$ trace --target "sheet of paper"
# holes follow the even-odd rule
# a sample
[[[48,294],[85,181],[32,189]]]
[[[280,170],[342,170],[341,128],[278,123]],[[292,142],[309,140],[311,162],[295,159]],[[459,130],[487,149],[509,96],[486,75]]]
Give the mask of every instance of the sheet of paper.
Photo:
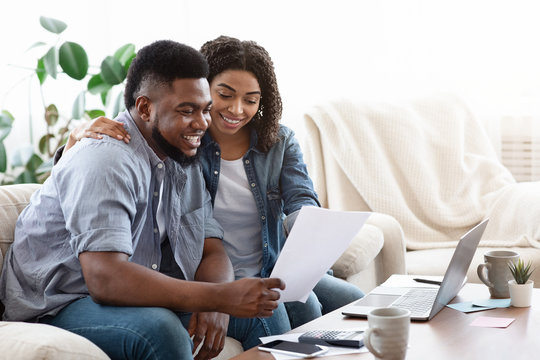
[[[333,356],[338,355],[360,353],[366,353],[370,351],[364,346],[360,348],[336,347],[330,347],[328,352],[317,357]],[[303,333],[290,333],[286,334],[272,336],[262,337],[260,339],[262,343],[267,343],[274,340],[283,340],[297,342],[299,337]],[[279,360],[298,359],[303,357],[290,356],[276,353],[272,353],[275,359]],[[360,330],[364,331],[367,327],[360,327],[356,328],[341,329],[344,330],[353,331]]]
[[[510,299],[479,299],[479,300],[450,304],[446,305],[449,307],[462,312],[466,313],[487,310],[497,308],[506,308],[510,306]]]
[[[509,326],[515,319],[513,318],[491,317],[478,317],[469,325],[473,326],[484,327],[501,328],[505,328]]]
[[[497,308],[494,306],[480,306],[476,305],[471,301],[467,302],[465,302],[449,304],[446,306],[465,313],[480,311],[492,309]]]
[[[493,299],[489,298],[491,299],[485,299],[477,300],[473,301],[473,305],[477,306],[490,307],[501,308],[505,308],[510,307],[511,303],[511,299],[510,298],[506,299]]]
[[[360,230],[371,213],[367,212],[338,211],[315,207],[303,207],[300,212],[280,254],[270,277],[279,277],[286,283],[286,289],[281,292],[280,302],[295,301],[305,302],[310,292],[316,284],[347,248],[352,239]]]

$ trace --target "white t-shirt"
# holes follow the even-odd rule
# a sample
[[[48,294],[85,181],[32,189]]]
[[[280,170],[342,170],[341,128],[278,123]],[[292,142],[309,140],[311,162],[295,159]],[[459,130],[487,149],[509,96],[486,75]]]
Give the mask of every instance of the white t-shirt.
[[[262,252],[261,227],[254,197],[249,186],[242,159],[230,161],[221,159],[221,171],[214,206],[214,216],[224,229],[224,245],[232,262],[236,279],[259,276],[262,263]]]

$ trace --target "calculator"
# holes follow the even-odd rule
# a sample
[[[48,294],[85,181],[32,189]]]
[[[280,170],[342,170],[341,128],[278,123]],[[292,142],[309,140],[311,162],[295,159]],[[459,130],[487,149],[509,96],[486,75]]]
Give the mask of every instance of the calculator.
[[[353,347],[358,348],[363,346],[363,331],[337,330],[312,330],[301,335],[298,340],[299,342],[316,344],[330,346],[336,346]]]

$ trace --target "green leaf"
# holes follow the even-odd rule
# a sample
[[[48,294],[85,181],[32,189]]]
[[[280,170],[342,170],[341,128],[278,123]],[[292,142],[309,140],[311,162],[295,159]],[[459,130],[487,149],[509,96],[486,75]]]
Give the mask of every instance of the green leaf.
[[[100,95],[102,103],[105,106],[107,106],[110,93],[110,89],[109,91],[102,92]]]
[[[79,80],[83,79],[87,74],[89,66],[88,57],[83,47],[76,43],[72,42],[66,42],[59,48],[59,63],[64,72],[72,78]]]
[[[135,45],[130,43],[128,43],[121,47],[115,52],[114,56],[123,66],[135,56]]]
[[[46,71],[52,78],[56,79],[57,73],[58,59],[58,55],[55,47],[51,47],[46,54],[42,57],[44,65],[44,67]]]
[[[4,142],[0,142],[0,172],[4,174],[7,168],[7,155],[5,147],[3,143]]]
[[[96,75],[92,76],[89,81],[87,86],[88,90],[91,94],[96,95],[100,93],[109,91],[112,87],[110,84],[105,83],[99,73]]]
[[[2,111],[2,113],[0,113],[0,141],[2,141],[8,136],[12,129],[13,117],[10,113],[6,111]]]
[[[37,42],[36,42],[29,47],[26,51],[28,51],[34,48],[43,46],[47,45],[46,43],[39,41]]]
[[[112,56],[108,56],[102,61],[101,66],[101,76],[103,80],[107,83],[111,85],[116,85],[122,83],[126,76],[126,72],[124,68],[120,62]]]
[[[12,156],[11,161],[12,166],[15,167],[26,166],[26,165],[34,153],[33,148],[31,144],[25,144],[15,149],[15,150]]]
[[[57,122],[59,117],[59,113],[57,108],[55,104],[51,104],[46,108],[45,115],[45,121],[47,122],[48,126],[54,126]]]
[[[114,106],[112,112],[112,117],[115,118],[120,112],[125,110],[124,93],[123,91],[120,91],[115,100]]]
[[[85,96],[86,92],[82,91],[77,97],[73,105],[72,112],[72,118],[75,119],[81,119],[84,114],[85,107],[86,105],[85,100]]]
[[[38,183],[38,180],[36,176],[31,172],[27,170],[25,170],[18,176],[17,177],[14,182],[15,184],[30,183]]]
[[[57,34],[61,33],[67,28],[67,24],[62,21],[52,18],[41,16],[40,18],[40,22],[41,26],[50,32]]]
[[[45,134],[47,135],[42,136],[40,140],[39,139],[38,147],[39,151],[43,154],[47,154],[49,153],[50,145],[50,139],[54,139],[54,135],[50,134]]]
[[[106,115],[104,111],[99,109],[92,109],[94,110],[90,110],[86,111],[86,113],[90,119],[94,119],[101,116],[105,116]]]
[[[130,66],[134,58],[135,58],[135,54],[125,63],[124,68],[125,72],[126,70],[126,74],[127,74]]]
[[[36,69],[36,73],[38,77],[39,81],[41,85],[44,83],[47,76],[47,72],[44,65],[44,61],[42,57],[41,59],[38,59],[38,63]]]
[[[33,154],[26,164],[26,169],[33,173],[34,173],[37,168],[43,163],[43,161],[40,156],[36,155],[38,154]]]

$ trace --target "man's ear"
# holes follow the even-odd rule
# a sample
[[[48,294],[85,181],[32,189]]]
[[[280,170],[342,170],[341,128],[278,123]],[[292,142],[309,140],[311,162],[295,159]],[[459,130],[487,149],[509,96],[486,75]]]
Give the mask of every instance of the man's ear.
[[[135,107],[141,119],[146,122],[150,121],[150,114],[151,102],[149,98],[145,96],[140,96],[136,98]]]

